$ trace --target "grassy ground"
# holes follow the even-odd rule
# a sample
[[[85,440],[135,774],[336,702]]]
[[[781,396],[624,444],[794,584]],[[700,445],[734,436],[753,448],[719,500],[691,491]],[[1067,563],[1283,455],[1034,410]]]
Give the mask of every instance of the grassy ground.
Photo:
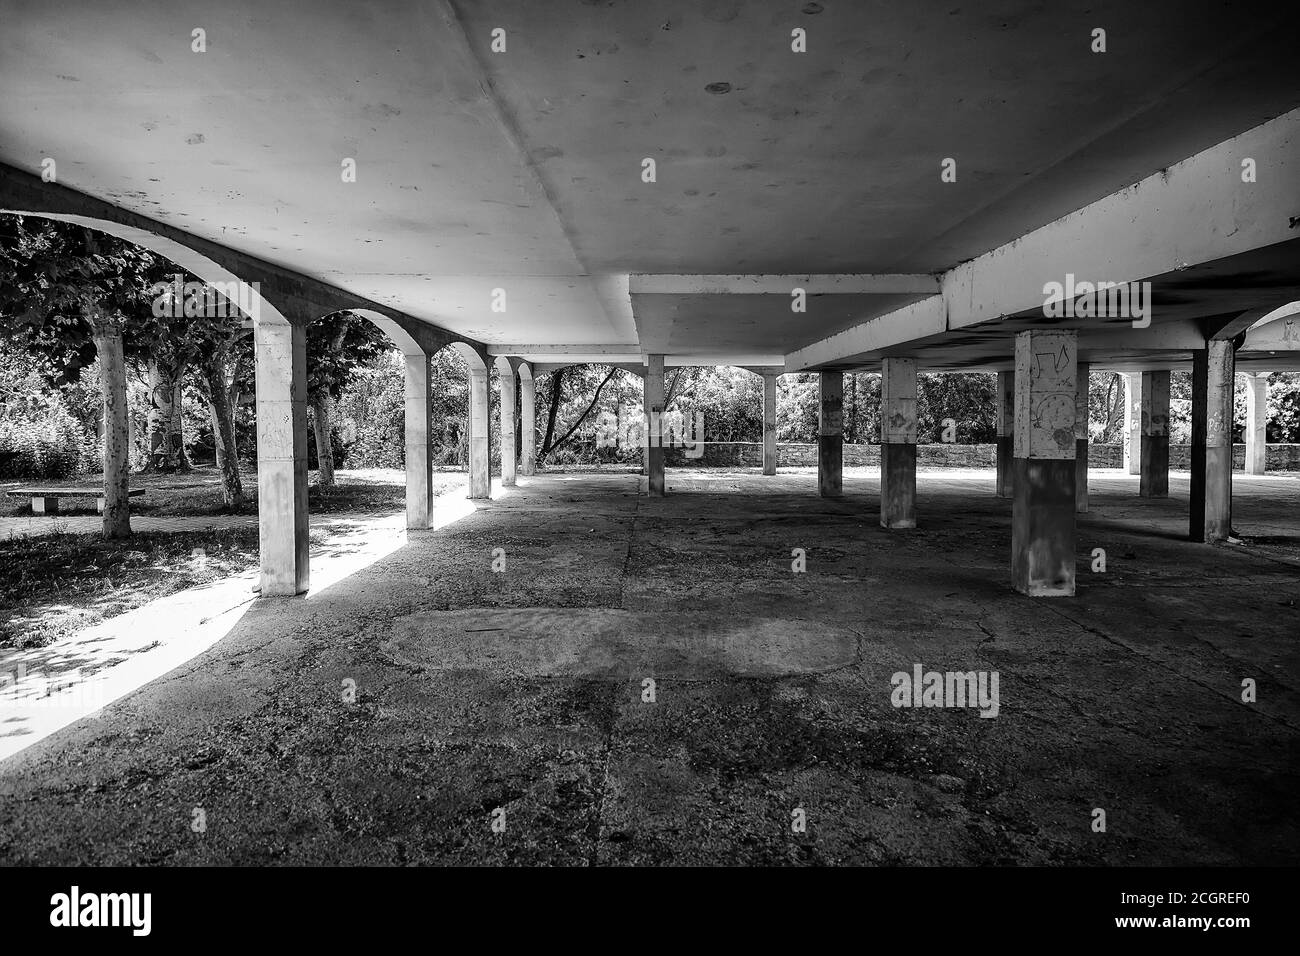
[[[255,515],[257,511],[256,473],[246,469],[243,478],[246,501],[239,509],[229,509],[222,500],[219,472],[211,465],[199,465],[184,473],[135,474],[131,479],[131,487],[145,489],[145,494],[131,501],[131,513],[159,517],[209,516],[227,514]],[[336,471],[336,485],[332,488],[320,488],[317,473],[312,471],[309,491],[309,510],[313,513],[390,513],[404,508],[404,475],[399,469],[341,469]],[[19,488],[98,487],[101,479],[95,475],[70,480],[29,482],[7,480],[0,483],[0,495]],[[5,496],[0,498],[0,514],[23,516],[32,514],[29,499]],[[462,471],[436,472],[434,479],[435,493],[441,493],[467,481]],[[95,514],[94,498],[60,501],[61,514]]]
[[[169,533],[138,533],[125,541],[108,541],[95,534],[56,534],[0,540],[0,646],[39,647],[174,592],[227,577],[254,567],[258,558],[258,528],[208,529]]]
[[[97,534],[53,534],[0,540],[0,646],[41,646],[184,588],[211,582],[253,568],[258,562],[258,528],[198,528],[172,532],[138,532],[125,541],[106,541]],[[219,474],[213,466],[200,466],[182,474],[143,474],[132,476],[132,486],[146,489],[145,496],[132,500],[132,514],[160,517],[206,517],[232,513],[222,502]],[[308,506],[312,514],[360,513],[389,515],[404,508],[404,475],[397,469],[338,470],[335,488],[320,488],[313,473]],[[465,482],[463,472],[439,472],[435,477],[435,490],[442,494]],[[63,502],[62,515],[95,514],[93,499]],[[237,514],[256,515],[256,474],[244,476],[249,499]],[[4,514],[30,515],[29,501],[0,497]],[[78,480],[37,483],[42,487],[95,487],[98,475]],[[0,482],[0,493],[35,483]],[[321,532],[313,532],[313,544],[323,541]]]

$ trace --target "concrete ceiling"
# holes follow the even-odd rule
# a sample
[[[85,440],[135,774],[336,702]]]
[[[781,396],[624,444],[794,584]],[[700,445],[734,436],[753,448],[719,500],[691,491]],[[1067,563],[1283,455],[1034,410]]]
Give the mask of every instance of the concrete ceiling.
[[[0,2],[0,162],[33,171],[53,156],[61,183],[490,344],[670,351],[683,356],[778,356],[917,299],[897,292],[811,297],[806,315],[790,312],[788,295],[628,294],[629,274],[937,274],[1299,105],[1290,15],[1248,3],[1104,0],[1070,10],[1058,3],[997,0],[936,5],[838,0],[658,0],[654,3],[397,0],[382,4],[167,0]],[[808,53],[791,53],[790,31],[806,29]],[[1094,28],[1107,30],[1107,54],[1089,51]],[[957,159],[957,183],[939,180],[944,157]],[[357,160],[356,183],[341,181],[343,159]],[[207,53],[190,51],[195,28],[206,30]],[[646,157],[657,163],[657,182],[641,181]],[[505,29],[506,52],[490,49],[496,28]],[[498,287],[507,294],[504,314],[490,307]]]

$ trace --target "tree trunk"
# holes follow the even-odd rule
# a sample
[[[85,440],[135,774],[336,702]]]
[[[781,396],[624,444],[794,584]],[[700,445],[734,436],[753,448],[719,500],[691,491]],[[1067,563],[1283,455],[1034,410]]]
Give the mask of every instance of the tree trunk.
[[[155,359],[149,359],[148,364],[148,392],[147,435],[146,440],[148,452],[144,466],[145,470],[170,470],[168,450],[173,390],[171,381],[164,373],[163,366]]]
[[[334,486],[334,468],[329,406],[331,402],[327,393],[316,393],[311,396],[311,405],[313,412],[315,441],[318,461],[318,486],[327,488]]]
[[[212,422],[216,463],[221,476],[223,499],[227,507],[235,509],[242,505],[244,498],[237,456],[235,452],[234,415],[226,373],[224,358],[218,354],[205,359],[201,369],[208,392],[210,414]]]
[[[105,538],[123,538],[131,535],[128,493],[130,442],[127,402],[127,387],[121,330],[108,320],[95,321],[93,336],[101,364],[101,389],[104,411],[105,431],[103,473],[103,533]]]
[[[565,370],[561,368],[551,373],[550,387],[551,391],[548,419],[543,441],[538,457],[544,459],[551,448],[551,443],[553,438],[556,418],[561,400]]]
[[[190,471],[192,466],[185,448],[184,437],[183,412],[183,369],[177,369],[173,379],[174,384],[172,403],[172,411],[169,430],[170,448],[175,460],[176,466],[181,471]]]

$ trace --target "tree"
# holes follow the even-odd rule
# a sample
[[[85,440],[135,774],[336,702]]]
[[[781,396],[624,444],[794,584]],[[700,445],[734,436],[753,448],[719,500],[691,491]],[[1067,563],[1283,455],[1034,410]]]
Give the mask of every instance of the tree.
[[[337,400],[355,372],[359,367],[372,365],[378,356],[393,347],[383,332],[367,320],[350,312],[344,311],[330,314],[308,325],[306,329],[308,362],[307,398],[312,417],[319,472],[318,485],[331,488],[334,484],[334,452],[331,421],[332,403]]]
[[[153,257],[134,246],[75,225],[47,223],[30,230],[22,217],[0,217],[0,320],[6,335],[32,343],[50,353],[83,357],[88,340],[100,360],[102,400],[104,417],[103,532],[106,538],[126,537],[131,533],[128,496],[129,462],[124,336],[129,326],[148,322],[152,297],[148,273]]]

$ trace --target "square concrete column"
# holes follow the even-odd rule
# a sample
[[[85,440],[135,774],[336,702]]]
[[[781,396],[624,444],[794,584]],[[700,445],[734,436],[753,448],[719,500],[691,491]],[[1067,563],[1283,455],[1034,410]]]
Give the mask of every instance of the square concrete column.
[[[405,404],[404,413],[406,498],[406,527],[411,530],[420,530],[429,528],[433,508],[432,463],[430,451],[431,404],[430,387],[430,359],[425,353],[420,352],[405,354]]]
[[[1123,373],[1125,396],[1125,422],[1123,434],[1124,467],[1128,474],[1140,474],[1141,398],[1141,374]]]
[[[1141,415],[1140,496],[1151,498],[1168,498],[1169,448],[1168,428],[1170,389],[1170,373],[1166,371],[1142,372],[1141,379]]]
[[[646,450],[645,461],[649,495],[664,496],[666,490],[661,428],[664,409],[664,355],[648,355],[648,364],[644,382],[644,401],[646,420]]]
[[[776,419],[777,373],[763,373],[763,463],[762,474],[767,475],[775,475],[777,470],[777,436]]]
[[[1077,388],[1077,339],[1074,331],[1028,330],[1016,336],[1016,382],[1014,428],[1015,463],[1011,561],[1013,584],[1019,592],[1032,596],[1069,596],[1075,593],[1076,448],[1075,427]]]
[[[502,487],[510,487],[517,484],[517,455],[516,406],[517,386],[514,366],[508,362],[502,362],[497,364],[500,387],[500,413]]]
[[[1266,440],[1268,383],[1269,372],[1246,373],[1246,385],[1247,411],[1245,433],[1245,471],[1249,474],[1266,474],[1267,445]]]
[[[1089,425],[1090,421],[1089,392],[1090,364],[1079,362],[1076,366],[1076,399],[1074,432],[1075,436],[1076,475],[1075,482],[1076,513],[1088,513],[1088,503]]]
[[[996,411],[996,496],[1005,498],[1012,496],[1014,409],[1015,372],[997,372]]]
[[[1193,351],[1192,394],[1191,475],[1189,537],[1192,541],[1211,543],[1227,540],[1231,530],[1232,479],[1232,455],[1231,430],[1233,419],[1234,384],[1234,356],[1231,341],[1211,340],[1206,343],[1206,349]]]
[[[307,483],[306,356],[305,328],[299,325],[256,322],[255,339],[258,477],[258,506],[262,596],[292,596],[309,590],[309,539]]]
[[[881,527],[907,530],[916,527],[917,380],[915,360],[910,358],[884,358],[882,362],[881,405]]]
[[[536,399],[535,382],[531,365],[522,362],[518,368],[520,392],[520,451],[519,472],[526,476],[534,475],[536,467],[536,420],[535,415]]]
[[[842,443],[843,421],[843,373],[837,372],[819,372],[818,478],[821,497],[840,497],[842,493],[842,472],[843,452]]]
[[[489,373],[487,368],[471,368],[469,376],[470,419],[469,454],[469,499],[489,499],[491,495],[490,450],[490,416]]]

